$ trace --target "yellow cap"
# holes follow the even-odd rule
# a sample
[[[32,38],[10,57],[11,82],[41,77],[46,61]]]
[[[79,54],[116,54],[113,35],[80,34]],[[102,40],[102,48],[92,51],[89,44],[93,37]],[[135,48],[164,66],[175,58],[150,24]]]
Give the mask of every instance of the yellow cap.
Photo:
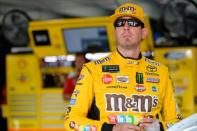
[[[130,16],[138,19],[142,22],[144,23],[144,13],[143,8],[138,5],[133,4],[129,3],[124,3],[126,4],[123,4],[117,8],[116,8],[115,12],[111,17],[113,21],[113,22],[120,17],[125,16]]]

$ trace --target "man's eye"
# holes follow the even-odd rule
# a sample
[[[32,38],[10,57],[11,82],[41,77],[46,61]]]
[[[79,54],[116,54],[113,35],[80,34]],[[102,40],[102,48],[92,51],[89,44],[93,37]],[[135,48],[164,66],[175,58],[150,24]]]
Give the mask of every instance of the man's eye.
[[[135,26],[134,27],[138,25],[139,24],[135,21],[129,21],[129,23],[127,23],[131,26]]]
[[[121,26],[122,25],[122,21],[120,21],[116,23],[118,24],[116,25]]]
[[[136,26],[139,24],[137,22],[133,22],[133,25]]]
[[[129,21],[128,24],[130,25],[134,25],[133,22],[134,21]]]

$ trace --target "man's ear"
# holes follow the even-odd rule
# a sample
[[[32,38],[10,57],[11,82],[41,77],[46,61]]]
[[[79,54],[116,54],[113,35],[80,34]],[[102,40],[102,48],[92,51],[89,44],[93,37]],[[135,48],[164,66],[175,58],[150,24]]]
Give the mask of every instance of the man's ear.
[[[147,36],[148,34],[148,30],[145,26],[142,30],[142,39],[145,39]]]

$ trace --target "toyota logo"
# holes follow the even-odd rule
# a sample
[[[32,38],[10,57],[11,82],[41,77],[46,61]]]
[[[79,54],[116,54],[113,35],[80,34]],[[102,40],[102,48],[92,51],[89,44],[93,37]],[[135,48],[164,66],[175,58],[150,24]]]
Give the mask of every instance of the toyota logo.
[[[152,72],[156,72],[157,70],[157,68],[153,66],[149,65],[146,67],[147,71]]]

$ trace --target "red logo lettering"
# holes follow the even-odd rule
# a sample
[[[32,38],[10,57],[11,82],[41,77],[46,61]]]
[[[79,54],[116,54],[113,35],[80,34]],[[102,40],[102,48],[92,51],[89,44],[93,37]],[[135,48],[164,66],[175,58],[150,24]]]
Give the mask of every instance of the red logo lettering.
[[[107,74],[102,77],[102,81],[104,84],[108,84],[112,82],[113,79],[111,75],[109,74]]]

